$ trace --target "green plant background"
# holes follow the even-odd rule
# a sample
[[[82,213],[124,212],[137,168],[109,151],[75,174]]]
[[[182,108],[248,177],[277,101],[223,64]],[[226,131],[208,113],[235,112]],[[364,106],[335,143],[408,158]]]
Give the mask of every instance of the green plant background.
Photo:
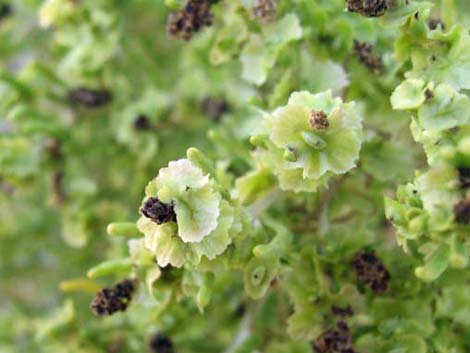
[[[0,21],[0,352],[150,352],[149,341],[156,332],[163,332],[173,340],[176,352],[312,352],[311,343],[338,320],[331,314],[331,305],[352,306],[355,315],[347,319],[357,352],[417,353],[426,352],[451,353],[470,352],[469,226],[455,221],[454,204],[466,198],[466,191],[458,187],[459,169],[469,167],[470,13],[467,0],[396,1],[382,18],[368,18],[345,10],[345,0],[280,0],[272,22],[254,17],[252,0],[219,1],[211,6],[214,24],[197,32],[189,42],[168,36],[166,28],[167,16],[185,6],[182,0],[133,0],[11,0],[12,14]],[[190,263],[161,277],[156,263],[133,262],[132,268],[105,261],[129,261],[129,237],[106,234],[109,222],[137,222],[146,186],[169,161],[183,158],[192,146],[205,153],[188,158],[210,164],[211,185],[231,206],[240,231],[232,236],[232,245],[215,260]],[[266,115],[287,104],[292,91],[308,91],[315,94],[329,90],[345,102],[353,102],[362,119],[361,150],[354,167],[346,173],[326,173],[309,192],[294,192],[294,182],[278,185],[284,166],[283,156],[274,147],[265,125]],[[95,317],[88,308],[97,290],[129,276],[139,279],[139,290],[127,311],[108,317]],[[350,260],[362,249],[374,249],[392,275],[388,293],[375,293],[357,282]],[[91,108],[70,102],[69,93],[79,87],[110,90],[113,99],[102,107]],[[383,65],[379,73],[369,70],[354,49],[355,41],[370,43]],[[225,100],[230,108],[218,120],[210,117],[200,103],[207,97]],[[87,279],[87,270],[104,261],[103,276]],[[137,130],[134,122],[140,114],[148,118],[150,129]],[[262,284],[250,282],[255,270],[264,268]],[[429,29],[429,19],[440,19],[445,26]],[[256,154],[265,147],[272,153],[268,159]],[[426,100],[426,89],[433,92],[432,100]]]

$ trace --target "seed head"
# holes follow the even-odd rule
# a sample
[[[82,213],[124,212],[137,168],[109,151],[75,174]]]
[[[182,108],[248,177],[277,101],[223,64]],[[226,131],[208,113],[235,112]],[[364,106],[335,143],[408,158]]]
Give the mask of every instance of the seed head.
[[[309,115],[309,123],[312,129],[319,131],[321,131],[325,130],[329,127],[329,123],[328,118],[325,112],[317,110],[312,110]]]
[[[388,271],[380,259],[376,256],[374,251],[360,251],[354,258],[352,262],[353,266],[355,269],[358,282],[378,293],[384,293],[389,289],[390,275]]]
[[[333,305],[331,308],[331,313],[332,311],[333,315],[343,317],[351,316],[353,315],[353,311],[350,305],[348,305],[345,307],[341,307]]]
[[[366,17],[378,17],[383,15],[389,7],[388,0],[346,0],[346,3],[348,11],[358,13]]]
[[[199,31],[205,26],[211,26],[212,24],[213,16],[210,10],[211,2],[207,0],[188,0],[185,6],[180,10],[169,15],[167,23],[167,32],[172,36],[185,40],[189,40],[192,38],[193,34]]]
[[[162,202],[156,197],[150,197],[144,202],[143,206],[140,210],[143,215],[158,224],[163,224],[169,222],[176,222],[176,213],[174,212],[174,208],[173,204],[167,204]]]
[[[355,353],[352,343],[352,337],[351,332],[347,324],[343,321],[338,321],[335,328],[329,329],[322,333],[315,341],[312,345],[315,352],[318,353]]]
[[[126,310],[132,298],[133,293],[135,290],[135,282],[129,279],[116,283],[113,287],[101,289],[97,294],[94,300],[91,302],[90,307],[93,312],[96,316],[101,316],[112,315],[116,312]]]
[[[384,65],[381,56],[375,56],[372,51],[373,50],[373,46],[367,43],[361,42],[354,40],[354,51],[359,60],[359,62],[363,65],[370,71],[375,74],[380,74],[384,69]]]

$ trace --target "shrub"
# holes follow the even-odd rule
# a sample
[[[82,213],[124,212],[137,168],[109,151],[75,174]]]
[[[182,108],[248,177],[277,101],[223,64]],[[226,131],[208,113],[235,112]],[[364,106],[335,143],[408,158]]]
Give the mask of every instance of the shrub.
[[[137,0],[14,0],[0,2],[0,265],[1,317],[0,352],[83,352],[230,353],[253,352],[280,353],[464,353],[470,351],[470,193],[470,18],[467,0]]]

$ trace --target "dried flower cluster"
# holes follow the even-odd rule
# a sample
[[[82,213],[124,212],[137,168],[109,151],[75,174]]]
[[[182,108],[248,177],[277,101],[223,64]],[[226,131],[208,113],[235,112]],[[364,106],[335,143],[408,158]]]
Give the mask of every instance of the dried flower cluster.
[[[375,254],[373,251],[362,251],[357,254],[353,260],[353,264],[359,283],[373,290],[374,292],[383,293],[388,290],[391,277],[388,271],[380,259]]]
[[[368,43],[361,42],[354,40],[354,51],[360,63],[366,67],[370,71],[375,74],[379,74],[383,72],[384,68],[384,65],[381,57],[373,54],[373,45]]]
[[[389,6],[387,0],[346,0],[347,9],[351,12],[355,12],[367,17],[376,17],[381,16],[385,13]]]
[[[0,1],[0,294],[0,351],[107,353],[242,353],[470,353],[470,16],[467,0],[142,0],[136,1],[30,0]],[[63,306],[43,295],[59,287]]]
[[[319,110],[312,110],[309,115],[309,123],[313,130],[324,130],[328,128],[329,124],[327,115],[323,111]]]
[[[336,323],[336,328],[329,329],[322,333],[320,337],[318,337],[312,345],[315,353],[356,353],[353,347],[352,341],[352,337],[350,329],[348,325],[344,321],[340,321]]]
[[[93,301],[91,302],[90,307],[94,314],[98,316],[105,316],[112,315],[119,311],[125,311],[130,303],[133,294],[135,290],[135,281],[127,279],[117,283],[113,287],[100,289]]]
[[[158,224],[163,224],[169,222],[176,222],[176,215],[174,210],[174,206],[172,204],[168,204],[161,202],[158,198],[154,197],[149,197],[144,203],[141,209],[141,213],[146,217]]]
[[[178,11],[169,15],[167,26],[167,30],[170,35],[185,40],[190,40],[194,34],[200,31],[203,27],[212,25],[213,17],[210,8],[212,3],[208,0],[188,0],[184,7]]]

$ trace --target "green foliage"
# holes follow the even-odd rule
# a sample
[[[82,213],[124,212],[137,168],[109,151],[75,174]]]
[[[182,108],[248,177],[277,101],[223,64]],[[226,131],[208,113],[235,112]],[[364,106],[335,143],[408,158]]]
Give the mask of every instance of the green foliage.
[[[470,19],[467,0],[229,0],[137,0],[13,0],[0,2],[0,277],[0,352],[49,352],[310,353],[426,353],[464,353],[470,351],[470,278],[468,273],[470,253]]]

